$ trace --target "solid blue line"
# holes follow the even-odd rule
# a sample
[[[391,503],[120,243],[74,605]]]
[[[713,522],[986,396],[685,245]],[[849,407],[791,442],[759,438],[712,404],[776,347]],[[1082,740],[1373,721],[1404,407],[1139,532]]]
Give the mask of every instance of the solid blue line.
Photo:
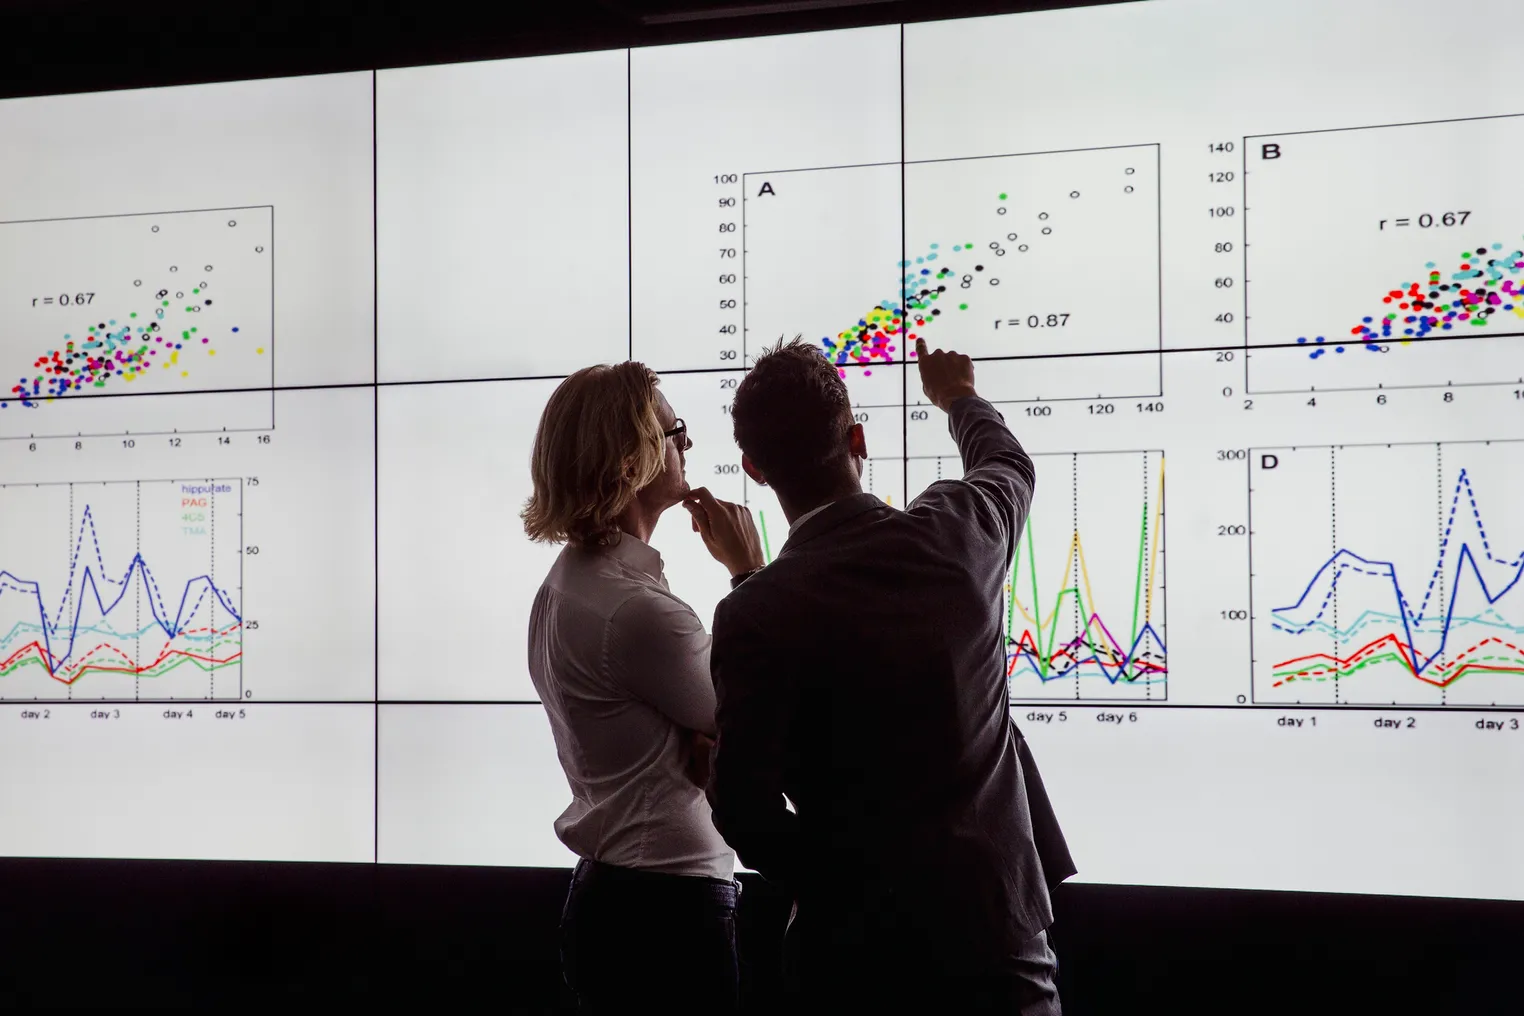
[[[191,591],[199,582],[205,582],[215,599],[222,604],[236,622],[241,624],[241,615],[227,600],[208,575],[195,576],[186,582],[173,625],[166,624],[155,604],[157,598],[157,586],[140,554],[135,554],[120,584],[122,589],[108,608],[102,598],[96,577],[89,565],[85,567],[78,581],[81,594],[88,585],[103,619],[121,604],[129,588],[134,569],[141,569],[144,583],[156,593],[150,598],[150,612],[155,622],[168,638],[173,639],[181,632],[185,609]],[[61,624],[49,624],[39,582],[24,579],[6,570],[0,570],[0,581],[7,577],[17,584],[29,587],[36,604],[50,671],[54,671],[72,657],[85,603],[83,595],[78,598],[70,629],[66,653],[61,657],[55,657],[49,630],[57,630]],[[78,561],[86,524],[93,521],[88,504],[81,516],[80,532],[76,545],[74,564]],[[68,600],[67,590],[60,605],[60,615]]]
[[[1293,605],[1273,609],[1272,613],[1295,610],[1303,605],[1312,589],[1329,569],[1337,566],[1341,557],[1349,557],[1367,566],[1383,568],[1391,585],[1402,621],[1404,635],[1416,663],[1422,655],[1412,634],[1412,624],[1422,624],[1423,613],[1410,613],[1393,562],[1366,559],[1351,551],[1340,548],[1320,567]],[[1485,548],[1488,561],[1515,567],[1513,578],[1495,595],[1491,592],[1468,542],[1462,542],[1458,555],[1456,588],[1465,565],[1469,562],[1470,569],[1490,606],[1513,589],[1524,575],[1524,556],[1513,562],[1501,561],[1491,556],[1490,547]],[[1480,533],[1486,543],[1485,529],[1476,506],[1465,469],[1459,474],[1450,512],[1451,520],[1442,539],[1441,553],[1429,581],[1430,591],[1436,576],[1442,573],[1456,509],[1463,487],[1468,494]],[[1458,595],[1452,595],[1447,606],[1436,653],[1422,659],[1422,664],[1415,667],[1415,674],[1422,674],[1432,662],[1443,654],[1449,637]],[[1286,625],[1282,630],[1294,635],[1304,634],[1323,615],[1322,609],[1304,626]],[[1337,595],[1337,586],[1344,572],[1336,571],[1330,580],[1330,598]],[[1426,591],[1424,606],[1428,603],[1429,595]]]
[[[1063,679],[1087,663],[1094,663],[1100,668],[1101,676],[1114,686],[1121,678],[1121,674],[1136,658],[1136,653],[1146,634],[1152,633],[1161,650],[1167,655],[1167,648],[1163,640],[1149,622],[1141,630],[1117,668],[1118,676],[1114,678],[1106,672],[1106,665],[1102,663],[1098,655],[1076,660],[1068,667],[1047,677],[1043,677],[1039,667],[1035,666],[1038,658],[1026,649],[1007,656],[1007,660],[1025,658],[1032,662],[1032,672],[1044,683]],[[1077,644],[1073,641],[1065,645]]]

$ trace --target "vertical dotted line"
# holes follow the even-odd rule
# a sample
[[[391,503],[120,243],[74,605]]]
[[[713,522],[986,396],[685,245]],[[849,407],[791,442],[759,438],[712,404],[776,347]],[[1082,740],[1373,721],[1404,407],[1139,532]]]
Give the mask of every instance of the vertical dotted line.
[[[210,621],[210,634],[208,658],[209,692],[209,699],[215,699],[217,624],[215,619],[218,596],[218,589],[215,576],[216,548],[216,533],[215,529],[216,515],[216,479],[208,480],[209,496],[210,538],[209,555],[209,578],[211,586]]]
[[[1140,593],[1146,598],[1149,592],[1150,542],[1153,536],[1150,528],[1149,493],[1149,465],[1150,453],[1146,451],[1142,453],[1142,482],[1143,524],[1142,559],[1139,564],[1144,573],[1144,581]],[[1149,620],[1145,612],[1145,624],[1144,631],[1129,650],[1133,655],[1131,665],[1135,681],[1140,673],[1139,660],[1147,654],[1149,644],[1148,625]],[[1144,676],[1145,700],[1151,699],[1151,673]]]
[[[74,485],[71,481],[68,485],[69,509],[69,523],[66,535],[68,542],[66,560],[70,561],[70,580],[67,592],[68,612],[67,619],[71,632],[69,649],[72,653],[74,639],[74,609],[75,586],[74,578],[76,562],[73,560],[74,546],[75,511],[74,506]],[[66,681],[66,698],[72,699],[73,681]],[[50,660],[48,665],[53,666],[54,661]],[[48,623],[44,616],[44,624]]]
[[[1439,590],[1439,615],[1442,621],[1448,617],[1446,598],[1444,563],[1445,531],[1445,492],[1443,458],[1443,443],[1436,441],[1436,526],[1439,551],[1435,557],[1439,562],[1438,574]],[[1442,643],[1437,653],[1436,662],[1442,672],[1444,667],[1444,644]],[[1447,681],[1440,686],[1441,705],[1447,705]],[[1441,627],[1442,639],[1447,628]]]
[[[134,643],[134,700],[140,699],[141,663],[141,636],[142,630],[140,613],[142,585],[141,528],[141,480],[135,482],[135,502],[134,619],[135,630]]]
[[[1075,621],[1074,638],[1075,651],[1071,658],[1075,679],[1075,698],[1079,701],[1082,697],[1079,660],[1080,645],[1082,636],[1081,629],[1082,622],[1079,589],[1078,506],[1078,453],[1071,453],[1071,517],[1070,576],[1073,586],[1072,604]]]
[[[1335,705],[1340,703],[1339,679],[1340,675],[1338,610],[1338,586],[1342,571],[1336,566],[1333,577],[1333,587],[1331,591],[1332,611],[1332,632],[1333,680]],[[1337,446],[1330,445],[1330,513],[1331,557],[1336,557],[1339,551],[1337,535],[1337,511],[1338,503],[1336,462]]]

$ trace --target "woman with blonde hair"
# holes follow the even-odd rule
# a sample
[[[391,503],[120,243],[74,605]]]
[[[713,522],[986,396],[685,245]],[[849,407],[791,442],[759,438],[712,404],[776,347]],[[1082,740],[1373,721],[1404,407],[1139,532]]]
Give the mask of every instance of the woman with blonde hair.
[[[556,835],[579,856],[561,925],[563,970],[583,1012],[639,1011],[688,1002],[703,1012],[733,1012],[737,1005],[734,855],[714,827],[704,792],[717,705],[709,670],[710,636],[692,609],[669,589],[650,536],[665,510],[684,503],[706,546],[738,583],[762,565],[760,542],[748,510],[686,485],[683,455],[692,444],[650,369],[636,361],[585,368],[561,382],[542,413],[531,458],[533,492],[521,516],[532,540],[566,544],[534,599],[529,626],[529,671],[548,714],[573,801],[555,822]]]

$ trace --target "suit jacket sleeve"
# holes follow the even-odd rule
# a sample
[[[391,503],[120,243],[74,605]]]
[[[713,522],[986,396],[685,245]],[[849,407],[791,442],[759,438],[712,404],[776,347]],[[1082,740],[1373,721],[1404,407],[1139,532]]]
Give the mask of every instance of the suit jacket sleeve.
[[[972,517],[983,530],[1006,545],[1006,561],[1010,560],[1028,513],[1035,487],[1035,466],[994,406],[978,396],[967,396],[956,401],[949,410],[949,427],[964,464],[964,480],[934,484],[916,500],[916,505],[946,509],[963,518]]]
[[[792,669],[771,659],[764,641],[727,598],[716,609],[710,665],[716,691],[718,736],[707,790],[715,826],[744,863],[772,881],[791,887],[795,881],[799,846],[798,816],[785,805],[784,785],[790,726],[796,703],[796,680]]]

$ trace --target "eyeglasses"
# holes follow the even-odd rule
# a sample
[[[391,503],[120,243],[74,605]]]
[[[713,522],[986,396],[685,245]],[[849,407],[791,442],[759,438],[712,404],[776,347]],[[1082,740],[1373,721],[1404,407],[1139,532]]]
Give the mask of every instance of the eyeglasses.
[[[676,437],[680,446],[686,438],[687,429],[685,422],[682,418],[676,418],[674,427],[666,431],[662,435],[664,439],[670,437]]]

